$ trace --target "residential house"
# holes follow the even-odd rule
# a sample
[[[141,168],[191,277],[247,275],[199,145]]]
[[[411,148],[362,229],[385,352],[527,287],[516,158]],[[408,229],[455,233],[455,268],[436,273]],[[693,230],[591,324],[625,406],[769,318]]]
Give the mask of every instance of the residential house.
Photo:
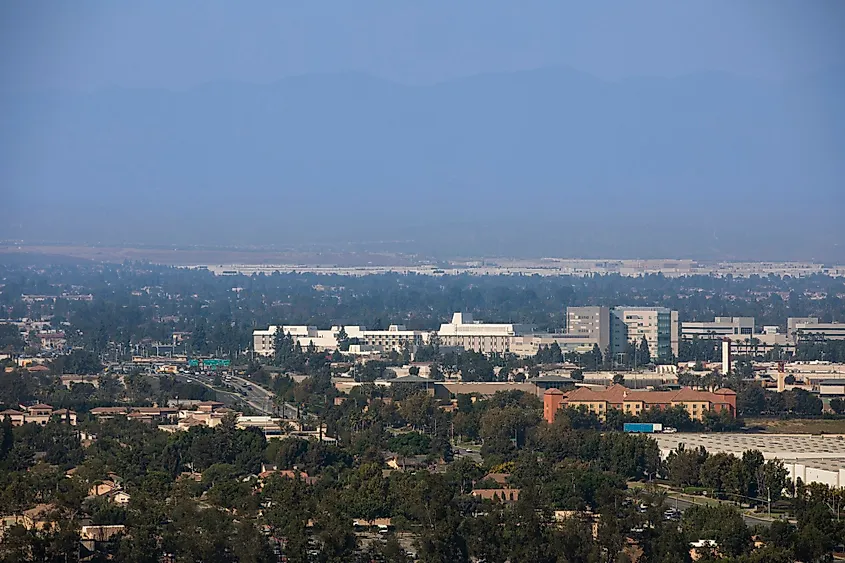
[[[21,411],[11,409],[7,409],[0,412],[0,419],[3,419],[7,416],[9,416],[13,426],[22,426],[25,422],[26,414]]]
[[[92,485],[88,492],[88,497],[97,497],[111,494],[119,490],[120,486],[115,482],[111,480],[103,480]]]
[[[518,501],[520,492],[520,489],[514,488],[503,488],[501,489],[473,489],[471,493],[473,497],[505,503],[512,503]]]
[[[56,506],[52,504],[39,504],[32,508],[23,512],[23,516],[22,525],[29,530],[42,530],[52,525],[55,521]]]

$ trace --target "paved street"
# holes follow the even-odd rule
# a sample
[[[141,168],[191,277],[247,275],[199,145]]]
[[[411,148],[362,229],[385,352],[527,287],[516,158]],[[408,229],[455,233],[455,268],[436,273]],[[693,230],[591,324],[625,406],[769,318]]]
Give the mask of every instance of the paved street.
[[[676,507],[683,512],[687,509],[696,504],[702,505],[706,503],[702,502],[692,502],[689,500],[670,495],[667,499],[665,503],[667,507]],[[748,526],[755,526],[759,525],[766,526],[771,526],[772,521],[764,518],[760,518],[743,513],[743,519]]]

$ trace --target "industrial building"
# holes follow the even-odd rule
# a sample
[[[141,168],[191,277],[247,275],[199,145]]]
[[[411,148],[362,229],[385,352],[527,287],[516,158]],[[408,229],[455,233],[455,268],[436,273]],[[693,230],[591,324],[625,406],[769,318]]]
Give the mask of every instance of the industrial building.
[[[666,457],[681,444],[687,449],[703,447],[711,454],[722,452],[741,457],[744,452],[750,450],[759,450],[767,460],[776,459],[783,461],[793,483],[799,478],[805,483],[820,483],[833,487],[845,487],[845,438],[840,435],[774,434],[712,433],[708,434],[688,433],[675,434],[657,434],[652,437],[657,441],[662,457]]]

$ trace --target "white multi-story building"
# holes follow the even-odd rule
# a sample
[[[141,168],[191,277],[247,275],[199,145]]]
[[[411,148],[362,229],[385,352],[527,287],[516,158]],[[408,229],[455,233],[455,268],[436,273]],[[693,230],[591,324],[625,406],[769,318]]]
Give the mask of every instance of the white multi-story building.
[[[667,359],[673,355],[677,356],[679,351],[679,331],[678,312],[667,308],[659,307],[613,307],[611,311],[611,343],[614,354],[623,353],[629,342],[638,346],[643,338],[648,342],[650,356],[654,359]]]
[[[332,351],[338,348],[340,330],[345,332],[349,341],[377,351],[401,351],[407,347],[413,351],[428,340],[428,332],[407,330],[404,325],[390,325],[387,330],[368,330],[364,327],[355,325],[351,326],[334,326],[326,330],[318,329],[314,326],[296,325],[289,325],[281,326],[271,325],[267,330],[253,330],[253,347],[256,354],[267,356],[273,355],[276,335],[279,330],[293,338],[294,342],[305,348],[312,345],[319,351]]]
[[[290,325],[280,326],[272,325],[266,330],[253,330],[253,348],[256,354],[267,356],[273,355],[276,335],[279,330],[292,337],[293,341],[304,348],[312,345],[319,350],[334,350],[337,346],[336,333],[331,330],[318,330],[315,326],[297,325]]]
[[[470,313],[454,313],[451,323],[443,323],[437,333],[441,345],[458,347],[484,353],[506,353],[511,351],[511,346],[514,338],[534,334],[534,326],[522,324],[491,324],[474,321]]]
[[[787,321],[787,335],[789,339],[796,343],[801,339],[811,339],[815,338],[827,340],[845,340],[845,323],[835,323],[837,322],[825,323],[819,322],[819,319],[814,317],[809,317],[805,318],[789,318]]]
[[[755,332],[755,321],[753,317],[715,317],[715,320],[711,322],[685,322],[681,323],[681,336],[683,340],[691,340],[694,338],[704,339],[713,338],[750,338]]]
[[[563,353],[577,352],[583,354],[593,351],[594,346],[599,344],[598,340],[589,335],[560,333],[534,333],[530,335],[511,337],[510,352],[518,356],[527,357],[536,355],[541,346],[550,346],[557,343]]]

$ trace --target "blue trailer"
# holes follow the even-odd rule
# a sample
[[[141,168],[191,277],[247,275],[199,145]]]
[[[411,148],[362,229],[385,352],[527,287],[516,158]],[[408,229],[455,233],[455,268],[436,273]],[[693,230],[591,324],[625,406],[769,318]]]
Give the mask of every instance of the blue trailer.
[[[661,432],[663,428],[661,423],[625,423],[623,427],[624,432],[629,433],[656,433]]]

